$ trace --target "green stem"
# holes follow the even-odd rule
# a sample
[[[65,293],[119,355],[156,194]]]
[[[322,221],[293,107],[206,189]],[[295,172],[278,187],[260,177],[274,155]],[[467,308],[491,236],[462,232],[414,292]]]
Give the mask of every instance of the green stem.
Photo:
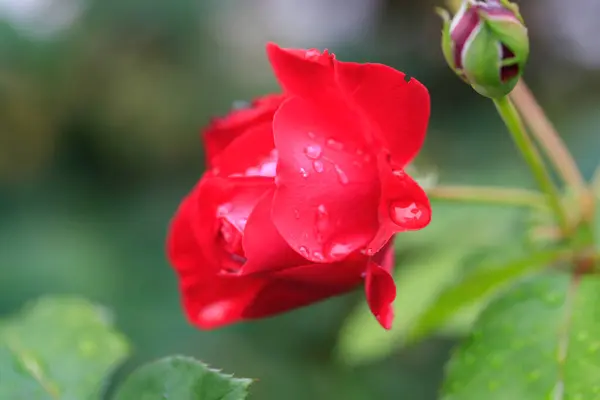
[[[600,198],[600,164],[596,169],[593,176],[591,183],[591,188],[592,192],[596,197]]]
[[[519,149],[530,168],[540,188],[546,196],[547,202],[554,214],[558,224],[564,234],[569,231],[569,226],[566,214],[561,204],[561,201],[557,190],[539,153],[525,130],[524,126],[517,111],[509,98],[505,97],[493,100],[499,113],[512,136],[515,143]]]
[[[515,188],[492,187],[464,186],[446,186],[440,185],[426,190],[427,194],[432,199],[447,201],[467,202],[505,206],[513,206],[546,209],[545,199],[542,193],[530,190]]]

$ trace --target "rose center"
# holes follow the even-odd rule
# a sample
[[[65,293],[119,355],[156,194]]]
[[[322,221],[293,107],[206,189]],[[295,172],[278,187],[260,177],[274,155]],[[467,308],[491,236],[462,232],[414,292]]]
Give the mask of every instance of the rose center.
[[[246,260],[242,244],[243,232],[245,221],[239,221],[235,224],[226,217],[219,217],[219,228],[217,234],[217,241],[224,254],[223,265],[223,269],[229,272],[234,272],[238,271]]]

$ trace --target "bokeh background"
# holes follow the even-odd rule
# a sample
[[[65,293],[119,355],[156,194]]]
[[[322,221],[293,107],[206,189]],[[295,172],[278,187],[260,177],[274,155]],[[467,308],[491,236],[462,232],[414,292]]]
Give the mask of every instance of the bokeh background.
[[[226,114],[233,102],[278,90],[264,53],[266,40],[286,46],[329,48],[342,60],[382,62],[398,68],[426,84],[431,92],[433,112],[427,143],[415,166],[424,171],[434,171],[441,183],[533,185],[491,104],[458,80],[445,65],[439,47],[440,20],[433,11],[435,1],[357,0],[0,0],[0,314],[15,312],[25,301],[49,293],[80,294],[114,309],[118,327],[132,339],[135,354],[119,375],[148,360],[174,353],[192,355],[239,376],[258,378],[251,398],[264,400],[347,399],[434,399],[454,338],[444,334],[394,352],[384,359],[353,368],[336,355],[339,332],[350,312],[364,299],[360,291],[278,317],[208,332],[199,332],[188,325],[180,310],[176,280],[163,254],[167,225],[178,203],[202,173],[204,162],[199,130],[214,115]],[[589,177],[600,157],[600,24],[600,4],[595,0],[546,0],[520,2],[531,31],[532,55],[525,77]],[[438,232],[399,250],[399,269],[418,252],[436,253],[441,245],[452,247],[450,238],[475,236],[483,247],[496,245],[495,235],[472,235],[481,227],[459,217]],[[443,219],[454,209],[435,203],[434,218]],[[498,214],[492,209],[480,212],[481,221]],[[494,232],[495,221],[485,225]]]

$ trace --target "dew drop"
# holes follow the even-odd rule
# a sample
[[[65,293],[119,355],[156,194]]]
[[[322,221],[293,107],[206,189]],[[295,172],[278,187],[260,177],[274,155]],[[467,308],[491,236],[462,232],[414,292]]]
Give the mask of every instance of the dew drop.
[[[323,162],[319,160],[315,160],[314,162],[313,160],[313,166],[314,170],[318,173],[322,173],[324,170],[324,166]]]
[[[322,253],[317,251],[313,252],[313,258],[318,261],[324,261],[325,259]]]
[[[308,137],[312,139],[315,139],[316,137],[316,135],[311,131],[308,132]]]
[[[361,251],[362,254],[368,256],[373,256],[375,253],[374,249],[369,247],[362,250]]]
[[[298,219],[296,220],[300,219],[300,215],[299,210],[295,209],[294,210],[294,215],[295,219]]]
[[[326,143],[328,147],[332,148],[332,149],[340,151],[344,149],[344,145],[340,142],[337,141],[333,139],[328,139]]]
[[[304,151],[307,157],[311,159],[317,159],[321,157],[322,153],[322,149],[320,145],[313,144],[315,145],[310,145],[306,147],[305,147]]]
[[[324,230],[328,228],[329,224],[329,215],[326,206],[322,204],[320,204],[317,208],[316,223],[317,229],[322,232]]]
[[[324,242],[324,233],[328,230],[329,226],[329,215],[327,210],[325,206],[322,204],[317,207],[317,212],[316,212],[314,229],[315,231],[315,236],[318,243],[323,244]]]
[[[309,254],[308,248],[304,246],[300,246],[298,249],[299,252],[303,257],[308,258]]]
[[[307,170],[306,172],[306,169],[302,168],[301,167],[299,171],[302,177],[307,178],[309,174]]]
[[[345,172],[343,171],[339,165],[335,164],[334,163],[334,167],[339,181],[342,185],[345,185],[349,183],[349,179]]]
[[[328,212],[326,206],[324,204],[320,204],[317,208],[317,211],[320,216],[327,216]]]
[[[409,200],[410,201],[395,201],[390,204],[390,217],[394,223],[401,227],[408,229],[419,229],[424,227],[429,221],[430,217],[428,208],[413,201]]]
[[[337,242],[331,244],[328,248],[327,252],[330,257],[336,259],[349,255],[353,251],[354,247],[351,243],[345,243]]]

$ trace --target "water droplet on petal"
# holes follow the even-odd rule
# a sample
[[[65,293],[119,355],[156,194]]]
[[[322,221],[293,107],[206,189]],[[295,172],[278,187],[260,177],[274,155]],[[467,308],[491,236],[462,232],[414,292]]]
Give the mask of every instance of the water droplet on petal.
[[[316,137],[316,135],[311,131],[308,132],[308,137],[312,139],[315,139]]]
[[[336,150],[340,151],[344,149],[344,144],[333,139],[328,139],[326,143],[327,145],[328,146],[333,149]]]
[[[371,257],[369,256],[373,256],[375,253],[374,249],[369,247],[362,250],[361,251],[362,254]]]
[[[310,145],[305,148],[304,151],[307,157],[311,159],[318,159],[322,154],[322,149],[320,145],[314,144],[315,145]]]
[[[318,261],[323,261],[325,259],[322,253],[317,251],[313,252],[313,258]]]
[[[301,167],[299,171],[302,177],[307,178],[309,174],[307,170],[306,172],[306,169],[302,168]]]
[[[336,259],[347,256],[348,255],[353,251],[353,245],[350,243],[334,243],[329,246],[329,247],[327,252],[330,257]]]
[[[334,167],[338,177],[339,182],[344,185],[349,183],[349,179],[345,172],[343,171],[339,165],[335,164],[334,163]]]
[[[299,211],[300,210],[294,209],[294,215],[295,219],[300,219],[300,215]]]
[[[317,212],[315,218],[315,236],[318,243],[323,244],[324,242],[324,236],[325,232],[329,229],[329,215],[325,205],[322,204],[317,207]]]
[[[300,246],[298,249],[300,255],[306,258],[309,256],[309,252],[307,247],[303,246]]]
[[[323,232],[325,230],[329,227],[329,215],[325,205],[322,204],[317,207],[316,222],[315,220],[316,227],[319,232]]]
[[[406,201],[395,201],[390,204],[390,216],[392,221],[397,225],[403,228],[411,230],[423,228],[430,221],[429,208],[422,204],[419,204],[411,200]]]
[[[313,166],[314,170],[318,173],[322,173],[324,170],[324,166],[323,162],[319,160],[315,160],[314,162],[313,160]]]

